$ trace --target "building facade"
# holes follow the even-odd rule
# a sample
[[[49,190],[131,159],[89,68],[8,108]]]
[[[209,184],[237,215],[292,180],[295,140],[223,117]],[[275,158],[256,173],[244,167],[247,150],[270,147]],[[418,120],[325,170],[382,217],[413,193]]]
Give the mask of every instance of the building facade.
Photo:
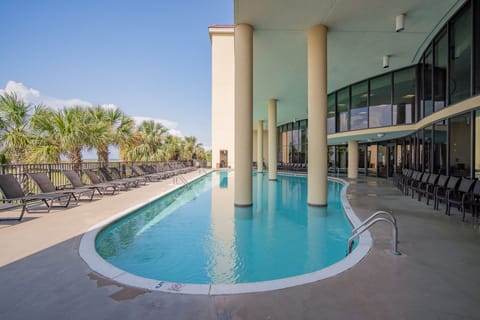
[[[248,114],[246,122],[250,121],[249,130],[254,132],[248,148],[255,149],[249,162],[259,160],[258,122],[269,123],[269,101],[275,100],[275,131],[267,129],[261,134],[264,156],[279,165],[295,163],[308,168],[309,192],[319,192],[312,199],[312,204],[323,205],[323,181],[326,173],[345,174],[353,178],[360,174],[389,178],[404,167],[422,171],[477,178],[480,170],[480,1],[427,1],[381,2],[369,0],[333,2],[319,1],[312,9],[308,3],[288,1],[256,3],[252,1],[236,0],[235,27],[230,27],[232,40],[231,60],[235,64],[243,63],[242,68],[229,75],[232,86],[229,114]],[[234,136],[242,135],[241,123],[229,128],[234,137],[225,149],[240,151]],[[239,24],[249,26],[252,39],[246,41],[236,35]],[[245,52],[236,51],[241,41],[251,46],[247,54],[251,54],[253,61],[245,66]],[[239,86],[253,89],[247,92],[248,100],[238,103],[236,95]],[[212,141],[228,132],[216,130],[215,116],[212,116]],[[216,26],[209,28],[212,39],[212,56],[214,61],[215,32]],[[215,93],[218,83],[212,80],[212,101],[218,101]],[[242,78],[236,74],[250,68],[252,75]],[[221,151],[213,144],[212,153],[220,155]],[[212,102],[212,114],[216,113],[217,106]],[[276,147],[266,149],[275,140]],[[261,16],[269,9],[272,15]],[[286,12],[276,18],[274,13]],[[252,111],[247,107],[251,100]],[[324,143],[323,133],[328,142]]]

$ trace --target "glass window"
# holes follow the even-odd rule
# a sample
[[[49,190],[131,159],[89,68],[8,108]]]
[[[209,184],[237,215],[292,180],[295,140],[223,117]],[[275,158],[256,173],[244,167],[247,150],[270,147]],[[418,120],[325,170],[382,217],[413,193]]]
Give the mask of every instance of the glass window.
[[[474,13],[475,19],[475,25],[474,30],[476,30],[475,33],[475,37],[474,41],[475,45],[475,67],[474,71],[475,79],[475,92],[477,95],[480,94],[480,30],[480,1],[478,0],[474,2],[475,14]]]
[[[307,161],[307,130],[308,125],[307,124],[307,120],[302,120],[300,123],[300,132],[301,144],[301,148],[299,162],[302,163],[306,163]]]
[[[337,92],[337,131],[341,132],[350,130],[348,128],[348,114],[350,98],[349,92],[349,88],[345,88]]]
[[[433,136],[433,126],[429,126],[424,129],[424,171],[426,172],[430,172],[432,171],[431,164],[432,154],[433,146],[432,148],[433,140],[432,142]]]
[[[369,123],[369,127],[375,127],[390,126],[392,122],[391,91],[391,73],[384,75],[370,80]]]
[[[475,139],[474,144],[475,142],[475,178],[480,178],[480,111],[476,111],[475,114],[475,136],[474,134]]]
[[[368,95],[368,81],[361,82],[363,83],[356,84],[351,87],[351,100],[350,123],[350,130],[354,130],[368,128],[368,103],[367,99]]]
[[[450,68],[449,72],[450,76],[449,84],[450,102],[453,104],[464,100],[470,96],[471,49],[471,7],[468,3],[451,22],[450,35],[451,42],[450,45]]]
[[[434,108],[436,112],[442,109],[446,106],[446,90],[447,77],[448,55],[448,39],[446,29],[440,33],[440,34],[435,42],[435,50],[434,73]]]
[[[328,95],[327,102],[327,113],[328,111],[327,118],[327,132],[328,134],[335,133],[335,93]]]
[[[410,124],[413,122],[415,109],[416,91],[416,69],[415,67],[393,72],[394,82],[394,90],[393,113],[393,125]]]
[[[430,46],[425,53],[423,65],[423,72],[422,76],[423,84],[423,98],[422,102],[423,112],[422,118],[432,114],[433,110],[432,97],[432,72],[433,56],[432,47]]]
[[[433,173],[440,174],[447,174],[446,167],[447,169],[447,139],[448,127],[446,121],[441,121],[434,124],[434,164]]]
[[[377,145],[369,145],[367,149],[367,164],[368,166],[367,175],[376,177],[377,175],[377,165],[378,161],[377,154]]]
[[[341,146],[336,146],[336,165],[337,171],[339,174],[343,174],[347,173],[348,163],[348,157],[347,146],[339,145]]]
[[[423,136],[423,132],[422,130],[418,130],[416,134],[417,157],[417,163],[416,161],[417,166],[417,170],[422,171],[424,170],[424,153]]]
[[[359,145],[359,149],[358,168],[358,173],[364,175],[366,175],[366,170],[365,172],[366,166],[366,154],[367,146],[365,145]]]
[[[404,165],[404,161],[403,146],[403,142],[401,141],[397,143],[396,148],[396,155],[395,168],[395,172],[400,173]]]
[[[469,113],[464,115],[459,116],[450,119],[450,163],[449,161],[450,169],[449,175],[460,176],[470,177],[471,159],[471,151],[470,153],[471,145],[471,117]]]
[[[332,174],[335,173],[335,146],[328,146],[328,172]]]

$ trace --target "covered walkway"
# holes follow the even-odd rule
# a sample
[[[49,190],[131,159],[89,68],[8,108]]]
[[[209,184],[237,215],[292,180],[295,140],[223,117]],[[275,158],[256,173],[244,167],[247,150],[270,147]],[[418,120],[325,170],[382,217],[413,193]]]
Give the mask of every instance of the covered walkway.
[[[355,267],[333,278],[306,285],[270,292],[225,296],[198,296],[152,292],[126,286],[103,278],[88,268],[78,254],[78,247],[82,234],[93,224],[171,187],[171,181],[157,183],[91,203],[82,203],[79,207],[67,210],[60,210],[37,219],[27,215],[27,221],[11,226],[0,221],[0,319],[7,319],[263,319],[478,319],[478,307],[480,303],[480,237],[479,226],[471,221],[462,224],[458,211],[452,209],[452,216],[445,216],[442,210],[435,211],[424,203],[404,196],[389,182],[381,179],[363,178],[350,184],[348,195],[352,206],[363,221],[374,210],[388,210],[394,213],[399,223],[400,251],[404,254],[398,257],[389,254],[390,226],[380,224],[373,228],[374,246],[368,255]],[[190,179],[199,175],[194,172],[189,174]]]

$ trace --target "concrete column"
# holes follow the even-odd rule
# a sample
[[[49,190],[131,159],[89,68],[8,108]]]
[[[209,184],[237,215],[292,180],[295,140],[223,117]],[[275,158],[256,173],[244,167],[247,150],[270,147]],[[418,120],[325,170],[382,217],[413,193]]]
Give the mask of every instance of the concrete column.
[[[258,120],[257,127],[257,171],[259,172],[263,172],[263,120]]]
[[[253,119],[253,27],[247,24],[240,24],[235,27],[234,51],[235,57],[235,153],[235,206],[243,207],[252,205],[252,156],[253,152],[252,147],[253,127],[252,123]]]
[[[277,180],[277,126],[276,128],[277,120],[277,99],[269,99],[268,104],[268,168],[269,180]]]
[[[353,140],[349,141],[348,142],[348,178],[352,179],[356,179],[358,176],[359,151],[358,146],[358,142]]]
[[[327,28],[323,25],[315,25],[308,30],[307,51],[308,91],[308,190],[307,203],[312,206],[327,206],[327,200],[328,149],[327,140]]]

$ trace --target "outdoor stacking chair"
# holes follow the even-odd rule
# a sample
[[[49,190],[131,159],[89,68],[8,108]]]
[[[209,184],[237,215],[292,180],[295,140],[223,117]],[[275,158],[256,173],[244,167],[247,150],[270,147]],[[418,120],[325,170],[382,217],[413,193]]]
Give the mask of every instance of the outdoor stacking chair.
[[[449,192],[453,192],[456,191],[460,182],[460,178],[458,177],[451,176],[449,178],[445,188],[442,188],[438,187],[435,194],[435,198],[434,209],[438,209],[438,205],[442,200],[446,200]],[[445,213],[447,213],[447,207],[446,205]]]
[[[102,195],[110,189],[112,196],[115,192],[117,187],[115,185],[107,183],[101,183],[88,185],[84,184],[80,176],[75,171],[69,170],[67,170],[62,172],[67,178],[70,182],[73,188],[85,188],[92,189],[96,190],[100,195]]]
[[[50,212],[50,209],[53,205],[54,200],[60,202],[65,201],[64,207],[68,207],[71,200],[71,194],[66,194],[59,192],[45,193],[30,195],[26,195],[17,179],[11,174],[7,174],[3,175],[0,175],[0,188],[3,195],[2,204],[0,204],[0,210],[5,210],[12,209],[16,207],[23,207],[18,221],[21,221],[24,215],[25,211],[29,212],[28,204],[41,201],[47,206],[47,212]]]
[[[84,169],[83,171],[87,176],[93,185],[94,184],[108,184],[120,189],[125,190],[129,190],[129,184],[128,182],[120,181],[106,181],[106,179],[102,179],[103,175],[101,177],[91,169]]]
[[[471,213],[473,218],[478,218],[479,216],[478,211],[480,207],[480,181],[476,180],[471,193],[469,195],[464,201],[464,208],[462,216],[462,221],[466,220],[465,219],[465,207],[470,207]]]
[[[28,173],[29,178],[30,177],[43,193],[55,192],[67,194],[71,194],[71,195],[76,201],[80,200],[81,195],[86,194],[90,196],[89,200],[93,200],[93,197],[96,191],[88,188],[80,188],[64,189],[58,190],[47,175],[44,173]]]
[[[462,213],[463,219],[465,215],[465,207],[466,201],[470,195],[471,190],[475,184],[475,180],[465,178],[461,178],[460,184],[457,189],[452,189],[447,191],[446,198],[446,214],[450,216],[450,210],[452,206],[457,207]]]

